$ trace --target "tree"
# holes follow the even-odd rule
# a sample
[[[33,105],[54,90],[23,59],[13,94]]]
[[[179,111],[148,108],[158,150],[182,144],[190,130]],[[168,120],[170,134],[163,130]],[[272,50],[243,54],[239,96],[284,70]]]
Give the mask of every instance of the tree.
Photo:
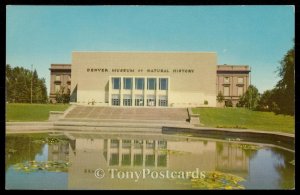
[[[46,103],[48,98],[47,96],[47,92],[44,78],[40,79],[37,74],[36,69],[33,73],[29,70],[25,69],[22,67],[16,67],[12,68],[10,65],[6,65],[6,101],[11,102],[22,102],[29,103],[31,99],[31,79],[32,81],[32,92],[33,102],[36,103]]]
[[[250,85],[247,90],[240,98],[239,102],[239,106],[245,107],[252,110],[256,109],[258,104],[259,99],[259,95],[258,90],[255,86],[251,85]]]
[[[295,86],[294,73],[295,75],[294,69],[295,71],[295,49],[293,46],[293,48],[289,50],[281,61],[280,63],[280,67],[278,69],[278,73],[281,78],[278,82],[276,86],[278,98],[276,103],[279,107],[280,111],[280,113],[294,115],[295,104],[294,100],[295,100],[294,94]]]
[[[232,100],[226,100],[225,102],[225,106],[228,107],[233,107],[233,105]]]
[[[258,102],[258,110],[265,111],[269,111],[271,110],[271,106],[273,101],[272,101],[273,91],[271,90],[266,90],[260,97],[260,98]]]
[[[261,111],[272,111],[276,113],[279,113],[280,110],[276,102],[278,101],[278,93],[279,93],[277,89],[273,89],[271,90],[267,90],[261,95],[259,100],[258,103],[257,109]]]
[[[65,91],[65,87],[63,85],[60,90],[61,91],[56,92],[56,96],[55,98],[57,103],[69,103],[70,99],[70,89],[67,88],[67,91]]]
[[[222,103],[224,101],[224,97],[221,91],[219,91],[217,97],[217,101],[218,103]]]

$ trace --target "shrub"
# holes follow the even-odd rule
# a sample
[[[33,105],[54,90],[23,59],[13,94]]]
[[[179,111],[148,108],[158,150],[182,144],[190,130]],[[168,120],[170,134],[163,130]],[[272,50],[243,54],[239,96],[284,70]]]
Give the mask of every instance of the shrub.
[[[232,101],[230,100],[226,100],[225,102],[225,106],[228,107],[232,107],[233,105]]]

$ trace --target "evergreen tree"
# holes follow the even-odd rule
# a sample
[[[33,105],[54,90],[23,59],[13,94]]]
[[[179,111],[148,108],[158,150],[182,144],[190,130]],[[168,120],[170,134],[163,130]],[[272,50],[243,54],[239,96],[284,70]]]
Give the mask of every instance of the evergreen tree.
[[[33,73],[29,70],[25,69],[22,67],[16,67],[12,68],[10,65],[6,65],[6,101],[11,102],[20,102],[29,103],[31,100],[31,80],[32,82],[32,97],[33,103],[47,103],[48,98],[47,95],[47,91],[44,78],[39,78],[36,70],[35,69]]]

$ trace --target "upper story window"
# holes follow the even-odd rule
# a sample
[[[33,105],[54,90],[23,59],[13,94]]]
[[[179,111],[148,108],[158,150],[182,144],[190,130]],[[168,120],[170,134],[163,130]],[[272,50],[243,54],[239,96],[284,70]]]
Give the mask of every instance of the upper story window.
[[[144,88],[144,78],[136,78],[135,81],[135,89],[139,90],[143,90]]]
[[[132,78],[123,78],[123,89],[132,89]]]
[[[229,84],[229,80],[230,82],[229,77],[224,77],[224,82],[225,84]]]
[[[150,90],[156,90],[156,79],[154,78],[148,78],[147,82],[148,81],[147,83],[148,85],[147,89]]]
[[[229,96],[230,91],[229,93],[229,87],[224,87],[224,93],[223,91],[224,96]]]
[[[55,77],[55,81],[60,81],[61,80],[61,76],[60,75],[56,75]]]
[[[58,84],[56,84],[55,87],[55,92],[59,92],[61,88],[62,87]]]
[[[244,92],[243,91],[243,87],[238,87],[238,96],[242,96]]]
[[[244,78],[242,77],[238,77],[238,84],[243,84],[244,82]]]
[[[112,78],[112,88],[115,89],[120,89],[120,78]]]
[[[159,89],[162,90],[168,90],[168,79],[166,78],[160,78],[159,81]]]

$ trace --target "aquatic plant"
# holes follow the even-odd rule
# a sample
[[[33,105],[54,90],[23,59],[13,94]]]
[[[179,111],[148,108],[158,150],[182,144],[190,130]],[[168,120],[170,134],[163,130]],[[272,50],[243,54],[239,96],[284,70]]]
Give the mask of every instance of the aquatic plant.
[[[57,172],[67,172],[70,165],[70,163],[69,162],[51,161],[26,161],[22,163],[18,163],[14,165],[14,169],[18,171],[29,173],[32,172],[40,171]]]
[[[213,171],[209,172],[205,172],[205,178],[191,178],[192,188],[203,189],[227,189],[225,190],[234,189],[245,189],[245,188],[242,184],[238,183],[246,180],[245,179],[241,177],[231,174],[216,171]]]
[[[33,143],[42,144],[46,143],[50,145],[53,144],[65,144],[69,143],[69,140],[67,138],[63,137],[46,137],[44,138],[36,139],[32,141]]]

